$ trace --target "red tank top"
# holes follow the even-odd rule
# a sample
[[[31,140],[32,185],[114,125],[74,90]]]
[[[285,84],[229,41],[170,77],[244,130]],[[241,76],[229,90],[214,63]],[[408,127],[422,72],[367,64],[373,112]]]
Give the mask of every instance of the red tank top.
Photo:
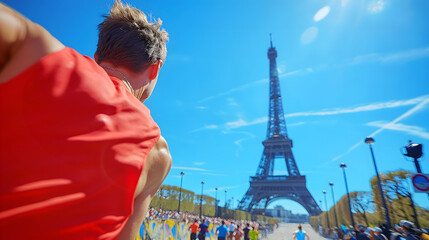
[[[120,80],[110,76],[90,58],[81,55],[72,49],[67,48],[46,56],[14,78],[0,85],[0,239],[115,239],[131,214],[136,186],[148,153],[160,137],[160,130],[150,115],[149,109],[131,95]]]

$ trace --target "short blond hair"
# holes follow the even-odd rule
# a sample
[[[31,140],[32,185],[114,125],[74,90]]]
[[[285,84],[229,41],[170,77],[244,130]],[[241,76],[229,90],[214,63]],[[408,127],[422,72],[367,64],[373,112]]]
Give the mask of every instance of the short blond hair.
[[[112,7],[109,15],[104,15],[104,21],[98,25],[99,33],[99,38],[96,53],[98,63],[105,61],[111,62],[113,65],[125,67],[135,72],[139,72],[143,70],[149,65],[157,63],[159,61],[165,61],[167,51],[166,44],[168,38],[168,34],[165,30],[161,28],[162,21],[159,19],[152,23],[148,21],[146,14],[136,8],[125,5],[119,0],[117,0]]]

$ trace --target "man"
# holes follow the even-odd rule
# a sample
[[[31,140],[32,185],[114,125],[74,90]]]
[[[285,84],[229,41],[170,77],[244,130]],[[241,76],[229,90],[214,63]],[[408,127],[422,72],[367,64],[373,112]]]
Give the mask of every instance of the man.
[[[227,235],[228,240],[232,240],[233,238],[235,227],[234,223],[231,221],[231,222],[228,226],[228,231],[229,229],[228,237]]]
[[[250,239],[249,236],[250,229],[250,225],[251,224],[247,223],[245,228],[243,230],[244,236],[244,240],[248,240]]]
[[[243,233],[240,228],[240,226],[238,223],[234,231],[234,236],[235,240],[240,240],[243,234]]]
[[[207,231],[208,233],[208,227],[209,227],[206,223],[205,225],[205,221],[203,218],[199,226],[200,231],[199,232],[198,236],[199,240],[205,240],[206,234]]]
[[[190,236],[191,240],[196,240],[196,238],[199,226],[197,218],[196,220],[195,218],[194,223],[191,224],[188,229],[191,231],[191,235]]]
[[[99,28],[99,39],[95,56],[96,62],[66,47],[44,29],[0,3],[0,116],[0,226],[2,239],[25,239],[31,234],[31,239],[136,239],[150,202],[171,167],[171,157],[165,140],[161,137],[159,128],[151,117],[148,109],[142,104],[151,94],[155,86],[161,66],[165,60],[167,33],[160,29],[160,22],[148,23],[145,13],[116,1]]]
[[[228,233],[228,229],[225,225],[225,221],[223,220],[222,219],[221,225],[222,226],[220,226],[216,229],[216,233],[218,236],[218,240],[225,240]]]
[[[307,240],[311,240],[310,239],[308,235],[305,231],[302,230],[302,227],[300,223],[298,226],[298,230],[296,230],[293,234],[293,239],[296,240],[305,240],[307,237]]]
[[[258,238],[259,232],[256,227],[252,227],[251,229],[250,227],[249,236],[250,240],[257,240]]]

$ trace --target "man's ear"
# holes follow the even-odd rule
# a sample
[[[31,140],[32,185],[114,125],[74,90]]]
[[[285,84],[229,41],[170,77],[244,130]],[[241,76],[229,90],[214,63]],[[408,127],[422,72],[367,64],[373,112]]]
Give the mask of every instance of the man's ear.
[[[163,64],[163,62],[161,60],[156,63],[150,66],[150,71],[149,80],[151,81],[155,79],[156,79]]]

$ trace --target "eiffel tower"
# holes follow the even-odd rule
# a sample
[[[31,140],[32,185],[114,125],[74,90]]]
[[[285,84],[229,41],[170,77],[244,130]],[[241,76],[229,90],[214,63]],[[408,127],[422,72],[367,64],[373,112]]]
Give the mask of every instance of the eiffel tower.
[[[245,211],[252,212],[255,207],[261,208],[265,211],[269,203],[281,199],[288,199],[296,202],[302,205],[310,215],[317,215],[321,213],[321,210],[307,188],[305,176],[300,174],[292,152],[292,140],[288,137],[282,102],[279,80],[276,62],[277,52],[273,46],[270,33],[270,42],[271,46],[268,50],[268,56],[270,64],[270,85],[269,114],[267,134],[267,139],[262,142],[264,149],[259,165],[256,172],[256,176],[250,177],[250,186],[246,193],[240,202],[238,208]],[[287,168],[288,175],[274,175],[274,166],[275,160],[284,160]]]

